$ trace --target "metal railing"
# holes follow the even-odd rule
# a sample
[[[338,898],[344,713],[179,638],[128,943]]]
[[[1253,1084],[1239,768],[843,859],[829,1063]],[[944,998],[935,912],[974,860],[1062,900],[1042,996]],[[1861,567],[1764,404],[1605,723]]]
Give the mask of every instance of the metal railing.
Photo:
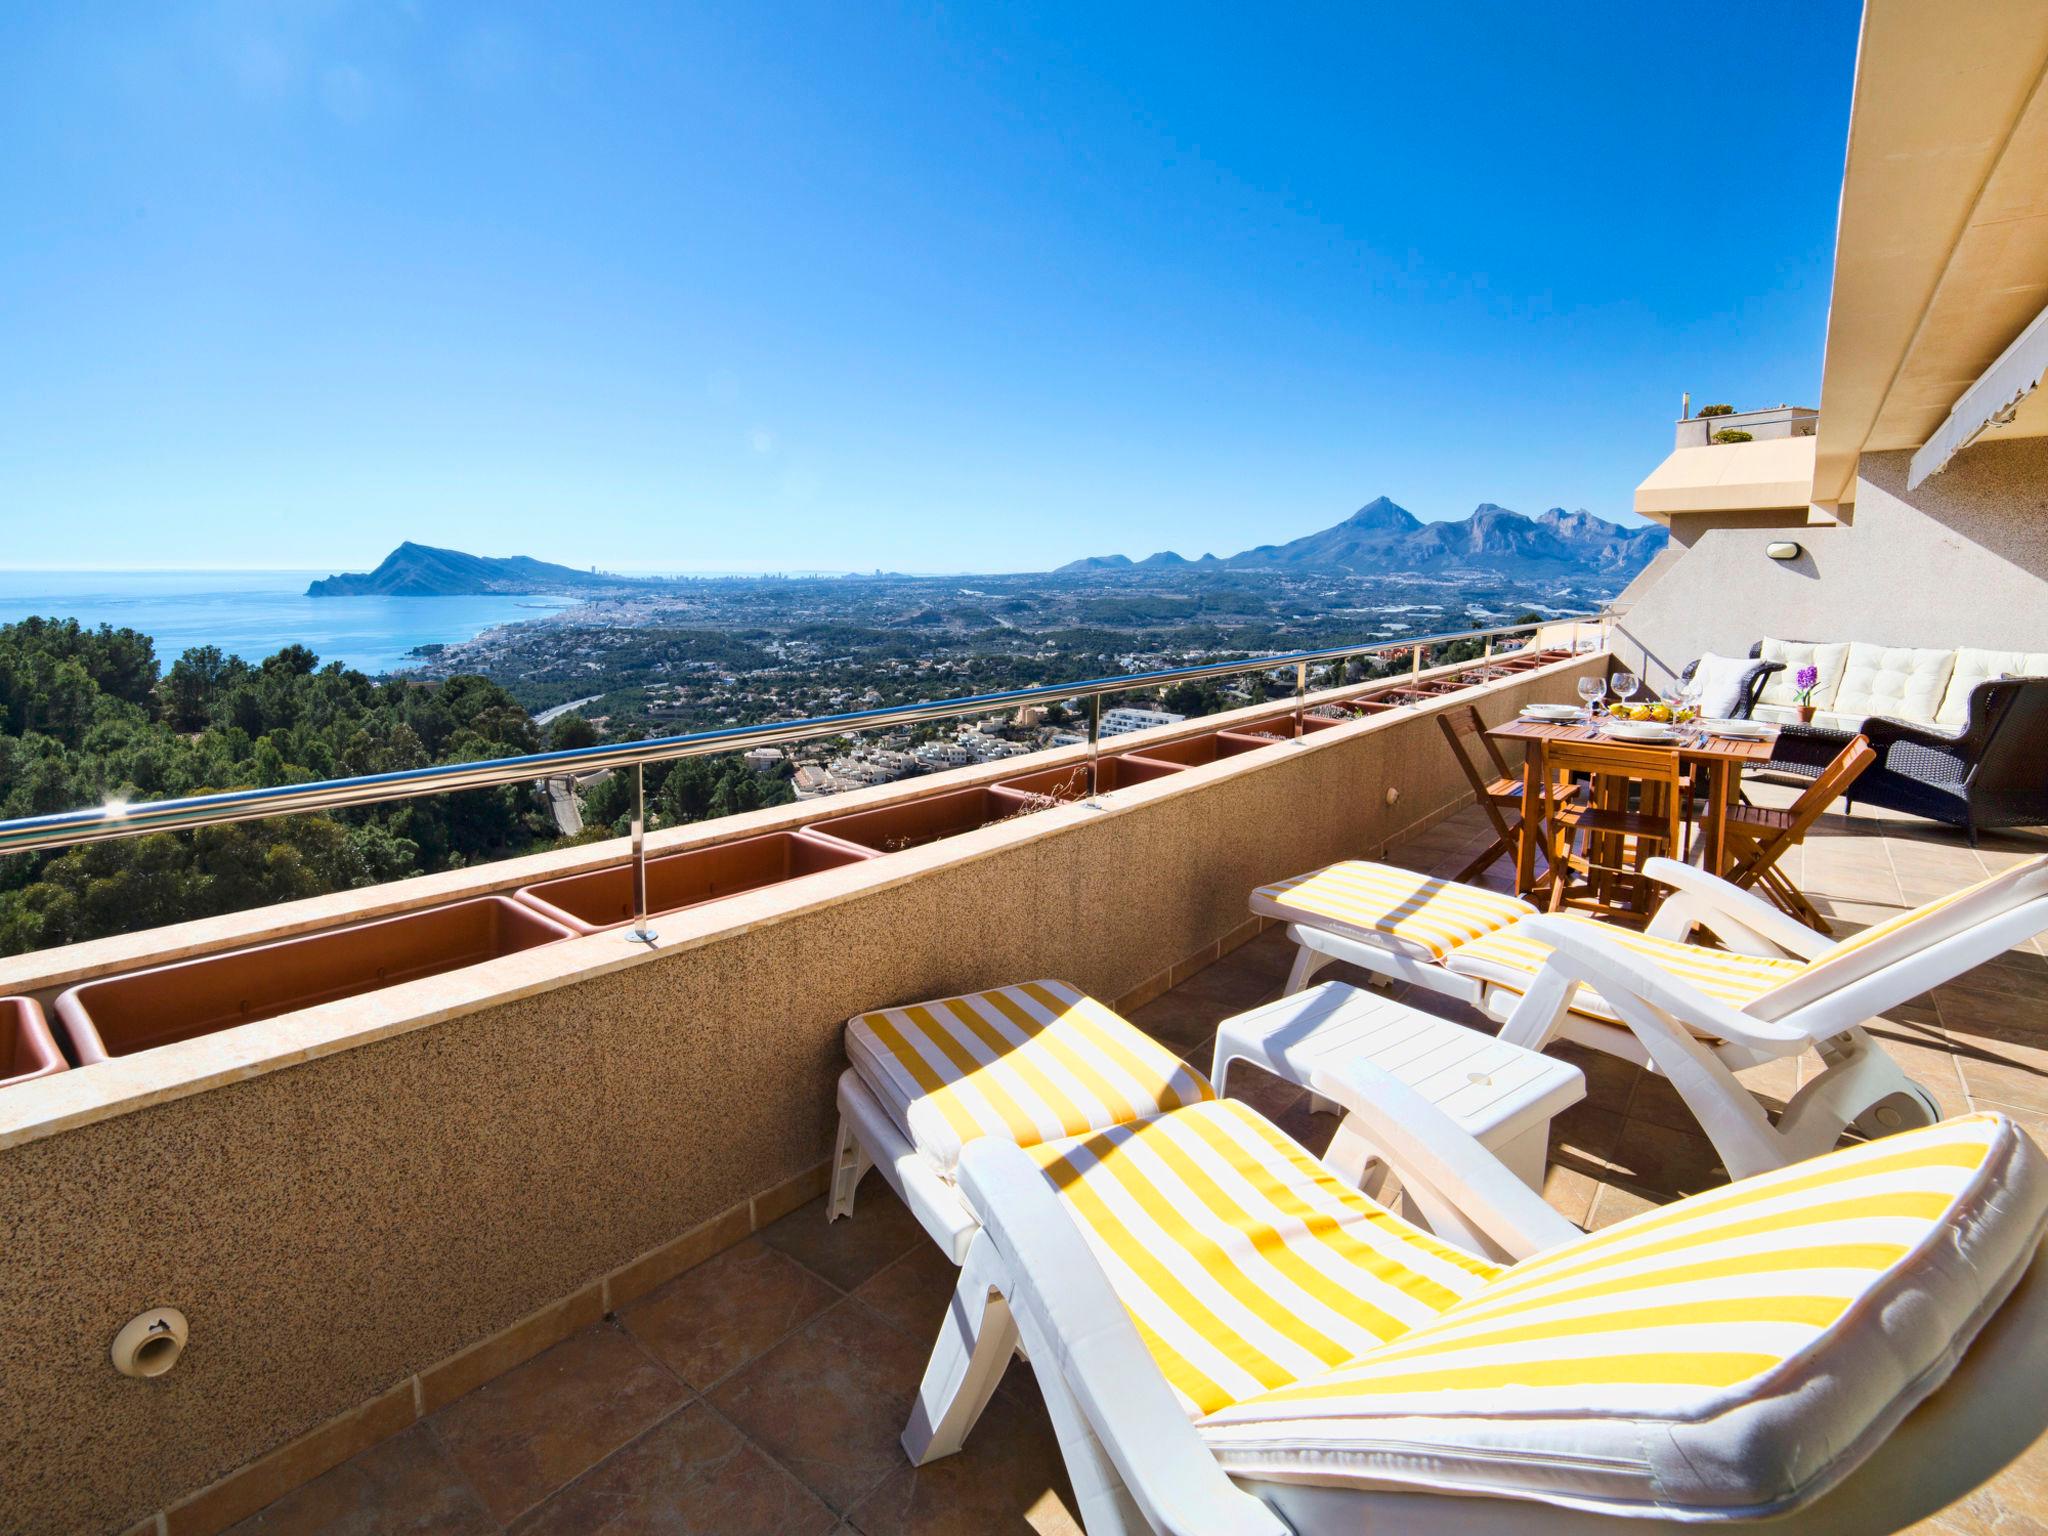
[[[631,831],[635,923],[627,936],[650,943],[655,937],[646,927],[644,766],[650,762],[725,753],[929,722],[1026,705],[1088,700],[1089,795],[1097,793],[1102,698],[1108,695],[1252,673],[1295,669],[1295,734],[1300,735],[1310,668],[1409,651],[1411,676],[1419,674],[1426,649],[1459,641],[1484,641],[1484,653],[1466,664],[1480,667],[1492,660],[1496,639],[1571,623],[1575,652],[1586,624],[1602,636],[1613,611],[1603,610],[1490,629],[1462,631],[1105,677],[804,719],[426,767],[356,777],[133,803],[114,802],[75,811],[0,821],[0,854],[32,852],[163,831],[182,831],[273,816],[363,807],[393,800],[611,770],[633,771]]]

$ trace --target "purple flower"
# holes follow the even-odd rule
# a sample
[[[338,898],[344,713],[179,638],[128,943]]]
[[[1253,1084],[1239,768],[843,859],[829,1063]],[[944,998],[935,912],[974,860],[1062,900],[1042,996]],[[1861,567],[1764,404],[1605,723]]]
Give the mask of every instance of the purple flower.
[[[1798,670],[1795,677],[1796,686],[1803,691],[1810,691],[1817,686],[1818,678],[1817,667],[1808,664]]]

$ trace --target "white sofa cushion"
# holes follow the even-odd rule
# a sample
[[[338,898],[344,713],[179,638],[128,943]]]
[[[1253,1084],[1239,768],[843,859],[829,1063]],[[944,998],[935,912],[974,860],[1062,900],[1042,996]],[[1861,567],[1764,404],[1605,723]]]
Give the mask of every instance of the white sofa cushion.
[[[1967,723],[1969,694],[1978,683],[2009,676],[2024,677],[2048,677],[2048,652],[2002,651],[1966,647],[1956,650],[1954,666],[1941,704],[1934,718],[1937,724],[1959,728]]]
[[[1825,707],[1838,714],[1848,716],[1884,716],[1932,723],[1940,706],[1956,659],[1953,650],[1885,647],[1864,642],[1850,642],[1839,688]]]
[[[1832,705],[1841,682],[1849,646],[1847,642],[1810,644],[1765,638],[1761,643],[1760,660],[1784,663],[1784,669],[1769,676],[1760,702],[1789,709],[1798,703],[1796,677],[1801,666],[1814,665],[1820,675],[1811,702],[1817,709],[1826,709]]]
[[[1702,716],[1719,720],[1746,716],[1748,695],[1756,674],[1767,663],[1761,660],[1728,657],[1709,652],[1700,656],[1684,696],[1695,702]]]

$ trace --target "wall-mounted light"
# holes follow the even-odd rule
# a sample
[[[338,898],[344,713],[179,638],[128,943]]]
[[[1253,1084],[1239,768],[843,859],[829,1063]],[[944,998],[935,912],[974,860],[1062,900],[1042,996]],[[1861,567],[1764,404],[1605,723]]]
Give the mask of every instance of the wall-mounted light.
[[[1768,544],[1765,552],[1769,558],[1778,561],[1790,561],[1799,558],[1802,553],[1802,548],[1797,542],[1781,541]]]

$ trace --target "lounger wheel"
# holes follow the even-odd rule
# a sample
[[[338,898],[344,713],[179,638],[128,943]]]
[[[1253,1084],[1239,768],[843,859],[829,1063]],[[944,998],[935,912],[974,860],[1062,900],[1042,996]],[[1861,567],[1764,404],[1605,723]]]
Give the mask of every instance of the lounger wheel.
[[[1869,1107],[1852,1122],[1858,1133],[1868,1139],[1875,1139],[1909,1129],[1935,1124],[1942,1118],[1939,1107],[1929,1092],[1919,1084],[1908,1080],[1905,1088],[1888,1095]]]

